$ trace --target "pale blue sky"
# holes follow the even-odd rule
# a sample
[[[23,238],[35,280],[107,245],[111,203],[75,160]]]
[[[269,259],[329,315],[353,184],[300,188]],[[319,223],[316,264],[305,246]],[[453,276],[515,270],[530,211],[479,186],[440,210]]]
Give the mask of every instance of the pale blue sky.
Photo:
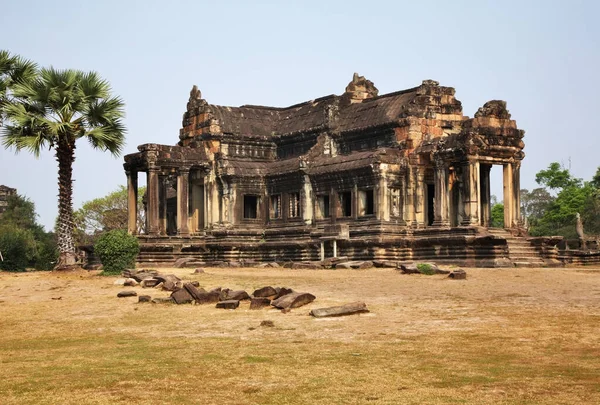
[[[191,86],[196,83],[209,103],[228,105],[255,104],[285,106],[333,93],[341,94],[355,71],[373,81],[382,94],[419,85],[423,79],[433,79],[454,88],[466,114],[471,116],[488,99],[504,99],[519,127],[526,130],[522,186],[533,189],[535,173],[555,160],[569,165],[575,175],[589,180],[600,163],[600,144],[596,121],[600,108],[600,87],[597,75],[600,63],[599,2],[595,1],[346,1],[91,1],[0,1],[0,47],[49,67],[95,70],[111,82],[114,92],[126,101],[128,137],[125,153],[133,153],[141,143],[175,144]],[[35,202],[42,224],[51,229],[57,212],[57,167],[50,151],[37,160],[27,154],[0,149],[0,183],[17,189]],[[75,209],[84,201],[103,196],[125,182],[121,158],[116,159],[88,147],[83,141],[76,151],[74,198]],[[493,194],[501,195],[500,169],[493,171]]]

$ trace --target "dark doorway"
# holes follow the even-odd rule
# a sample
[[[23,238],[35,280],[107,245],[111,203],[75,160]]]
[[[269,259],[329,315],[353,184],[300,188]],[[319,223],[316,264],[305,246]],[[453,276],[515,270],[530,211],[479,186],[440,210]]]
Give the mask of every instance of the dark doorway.
[[[244,195],[244,218],[247,219],[256,219],[258,211],[257,207],[258,203],[258,196],[254,195]]]
[[[352,196],[351,192],[340,192],[339,195],[341,212],[341,216],[344,217],[348,217],[352,216],[352,200],[351,196]]]
[[[427,224],[428,226],[432,226],[434,221],[434,206],[435,188],[434,184],[427,184]]]

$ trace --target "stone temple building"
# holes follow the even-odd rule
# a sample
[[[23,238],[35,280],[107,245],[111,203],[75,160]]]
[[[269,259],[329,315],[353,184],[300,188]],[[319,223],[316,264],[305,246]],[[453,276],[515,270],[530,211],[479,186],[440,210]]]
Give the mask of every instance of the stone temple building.
[[[0,215],[6,211],[8,204],[8,197],[14,195],[16,195],[17,191],[16,189],[8,187],[4,185],[0,185]]]
[[[358,259],[416,260],[421,259],[492,266],[501,261],[518,260],[517,249],[511,254],[511,243],[540,263],[552,256],[545,248],[520,240],[520,168],[524,155],[523,132],[511,118],[504,101],[493,100],[484,104],[471,118],[463,114],[461,102],[455,98],[455,90],[430,79],[413,88],[381,95],[373,83],[356,73],[342,95],[331,95],[283,108],[249,105],[234,107],[209,104],[195,85],[191,91],[177,145],[143,144],[137,153],[126,155],[124,167],[129,181],[129,232],[136,233],[136,207],[138,172],[147,175],[146,232],[140,236],[142,247],[140,262],[166,264],[185,256],[198,261],[251,259],[259,261],[313,260],[338,255]],[[503,167],[504,230],[490,230],[490,169],[494,164]]]

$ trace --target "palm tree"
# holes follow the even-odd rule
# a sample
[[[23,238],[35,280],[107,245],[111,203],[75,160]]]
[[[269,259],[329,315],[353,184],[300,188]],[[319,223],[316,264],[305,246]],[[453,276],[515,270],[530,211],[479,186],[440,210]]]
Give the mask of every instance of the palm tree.
[[[11,96],[11,87],[22,81],[31,80],[37,72],[37,67],[34,63],[16,55],[11,56],[9,52],[4,50],[0,50],[0,126],[2,125],[3,119],[3,107]]]
[[[60,254],[56,269],[66,269],[74,267],[77,262],[73,234],[74,228],[72,198],[72,166],[75,159],[76,140],[86,138],[93,147],[119,156],[125,143],[125,130],[122,120],[124,116],[124,102],[118,97],[112,96],[109,84],[94,72],[87,73],[75,70],[57,70],[51,67],[41,69],[34,79],[20,82],[12,86],[10,99],[6,101],[3,108],[6,122],[2,132],[2,142],[5,148],[15,147],[16,152],[25,149],[38,157],[43,148],[54,149],[56,158],[58,162],[59,192],[57,227],[57,240]]]

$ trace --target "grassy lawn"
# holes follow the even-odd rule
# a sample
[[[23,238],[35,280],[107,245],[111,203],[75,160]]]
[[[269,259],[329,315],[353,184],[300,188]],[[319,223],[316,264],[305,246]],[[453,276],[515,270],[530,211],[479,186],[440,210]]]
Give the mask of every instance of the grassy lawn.
[[[468,280],[450,280],[440,275],[402,275],[391,269],[351,270],[209,269],[203,274],[192,274],[191,269],[162,269],[208,288],[220,286],[249,291],[268,285],[289,287],[318,296],[312,304],[285,313],[272,309],[250,311],[246,302],[233,312],[208,306],[137,303],[137,298],[116,298],[123,288],[112,284],[117,277],[101,277],[93,273],[0,273],[0,403],[5,404],[112,404],[116,403],[289,404],[571,404],[600,403],[600,269],[467,269]],[[307,315],[310,309],[354,302],[365,301],[371,313],[339,318],[315,319]],[[139,295],[168,296],[167,292],[135,287]],[[259,326],[263,320],[272,320],[274,327]]]

